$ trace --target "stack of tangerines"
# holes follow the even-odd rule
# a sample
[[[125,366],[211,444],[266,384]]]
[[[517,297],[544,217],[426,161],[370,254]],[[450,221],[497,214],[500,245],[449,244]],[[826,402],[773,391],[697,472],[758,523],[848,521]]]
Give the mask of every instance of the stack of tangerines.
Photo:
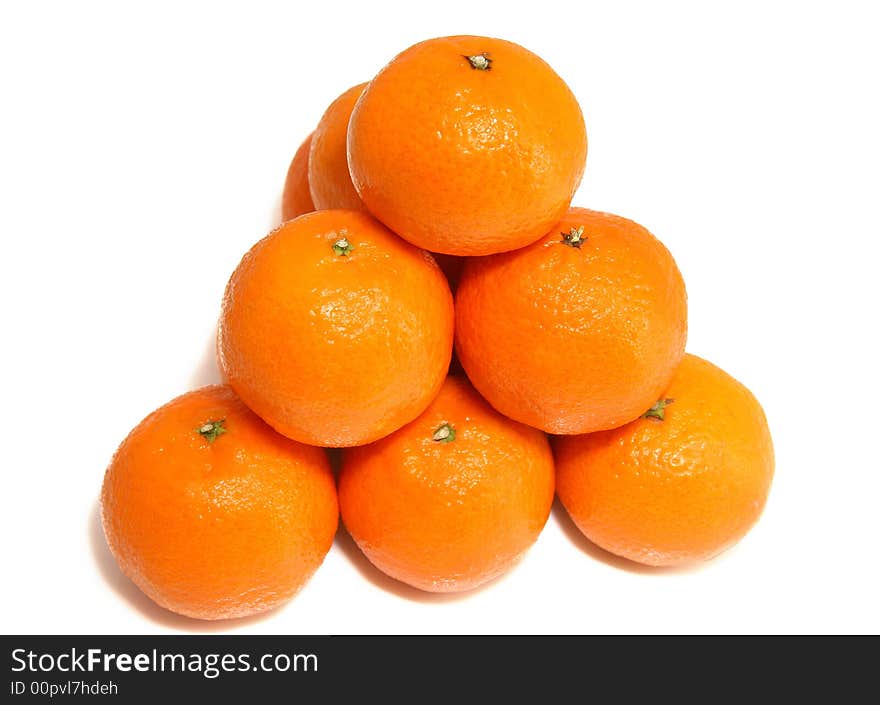
[[[710,363],[685,353],[686,295],[682,277],[669,251],[643,227],[620,216],[569,206],[585,167],[587,140],[581,109],[568,87],[544,61],[513,42],[463,35],[421,42],[395,57],[373,80],[348,90],[332,104],[292,160],[283,195],[284,224],[253,246],[233,272],[223,300],[217,353],[226,384],[186,393],[148,416],[120,446],[106,474],[102,496],[105,536],[123,571],[152,599],[175,612],[205,619],[238,617],[269,609],[290,598],[319,567],[334,538],[339,512],[353,539],[377,568],[409,585],[436,592],[469,590],[507,571],[540,535],[556,493],[583,534],[608,551],[648,565],[665,566],[709,559],[738,541],[759,518],[774,474],[771,439],[762,409],[747,388]],[[322,448],[344,448],[337,479]]]

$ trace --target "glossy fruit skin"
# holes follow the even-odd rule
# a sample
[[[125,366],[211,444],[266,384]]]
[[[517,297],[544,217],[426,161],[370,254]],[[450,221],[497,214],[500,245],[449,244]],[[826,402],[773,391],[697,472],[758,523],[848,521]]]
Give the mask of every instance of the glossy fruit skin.
[[[101,494],[102,521],[108,544],[123,573],[156,603],[181,615],[208,620],[243,617],[274,608],[292,597],[321,564],[332,543],[339,520],[334,480],[324,451],[281,437],[244,406],[228,386],[211,386],[182,395],[146,417],[120,445],[106,473]],[[204,423],[222,419],[226,432],[211,441],[198,432]]]
[[[249,407],[283,435],[313,445],[342,447],[367,443],[391,433],[420,414],[439,390],[449,365],[454,327],[452,299],[446,280],[431,255],[403,241],[370,216],[356,211],[320,210],[286,223],[259,242],[243,258],[229,281],[223,303],[218,338],[219,363],[229,383]],[[344,236],[354,249],[347,255],[338,255],[333,246]]]
[[[311,197],[310,190],[308,172],[309,154],[314,133],[311,133],[303,142],[297,150],[290,164],[287,174],[282,196],[282,221],[290,220],[303,214],[314,211],[315,207]]]
[[[696,356],[686,355],[663,397],[674,400],[664,408],[664,419],[640,418],[621,428],[582,436],[559,437],[554,440],[558,496],[580,530],[593,542],[617,555],[651,566],[675,566],[711,559],[740,540],[757,521],[765,505],[774,472],[774,451],[764,411],[750,391],[723,370]]]
[[[402,237],[430,251],[459,255],[483,255],[520,248],[538,239],[564,214],[583,175],[588,142],[581,109],[567,85],[543,60],[514,43],[484,37],[458,36],[433,39],[415,45],[394,58],[370,83],[353,110],[348,130],[348,163],[355,188],[369,210]],[[488,70],[474,69],[468,57],[485,53],[492,62]]]
[[[312,199],[317,209],[341,209],[366,210],[351,181],[347,158],[347,135],[349,120],[354,106],[367,84],[361,83],[349,89],[341,95],[329,106],[316,127],[312,141],[309,159],[309,181]]]
[[[617,216],[573,207],[540,241],[520,250],[467,261],[456,294],[456,352],[472,383],[495,408],[511,418],[554,434],[578,434],[613,428],[633,420],[653,404],[669,382],[684,353],[687,330],[686,292],[681,275],[668,250],[639,224]],[[582,226],[584,239],[578,248],[564,242],[565,235]]]
[[[449,377],[435,400],[419,418],[388,437],[370,445],[345,450],[339,481],[340,504],[345,526],[370,561],[383,572],[414,587],[431,592],[457,592],[472,589],[506,572],[536,540],[548,517],[554,494],[553,459],[545,434],[502,417],[487,404],[463,377]],[[434,435],[443,424],[452,424],[455,436],[451,442],[434,441]]]

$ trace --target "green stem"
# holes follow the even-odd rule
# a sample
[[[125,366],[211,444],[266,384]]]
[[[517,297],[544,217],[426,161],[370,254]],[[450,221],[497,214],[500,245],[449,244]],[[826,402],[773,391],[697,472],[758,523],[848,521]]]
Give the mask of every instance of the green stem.
[[[346,256],[350,255],[354,248],[346,237],[343,236],[333,243],[332,248],[335,253],[340,256]]]
[[[662,422],[665,418],[665,408],[674,402],[674,399],[670,398],[658,400],[649,410],[644,413],[642,417],[648,419],[654,419]]]
[[[448,443],[454,441],[456,437],[456,433],[454,427],[448,423],[444,423],[434,431],[432,438],[435,442]]]
[[[225,426],[225,419],[218,419],[209,421],[200,426],[196,430],[201,436],[207,440],[209,444],[214,442],[219,436],[225,434],[227,430]]]

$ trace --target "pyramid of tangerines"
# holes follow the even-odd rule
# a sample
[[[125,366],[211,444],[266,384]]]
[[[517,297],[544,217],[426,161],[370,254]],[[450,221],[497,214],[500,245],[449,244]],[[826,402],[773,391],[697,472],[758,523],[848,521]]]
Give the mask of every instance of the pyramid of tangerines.
[[[246,252],[231,275],[222,303],[217,350],[224,384],[187,392],[146,417],[119,446],[105,475],[101,513],[108,543],[122,571],[159,605],[198,619],[238,618],[278,607],[304,586],[331,548],[339,519],[375,568],[415,588],[432,592],[469,591],[507,573],[539,538],[556,495],[586,538],[611,553],[651,566],[673,566],[709,560],[740,540],[757,521],[765,505],[775,465],[765,413],[749,390],[718,367],[685,351],[688,324],[685,285],[672,254],[645,227],[624,217],[571,205],[586,164],[587,136],[580,106],[568,86],[544,60],[515,43],[475,35],[426,40],[400,53],[371,80],[350,88],[331,104],[291,160],[283,193],[283,223]],[[338,469],[331,468],[326,448],[343,448]]]

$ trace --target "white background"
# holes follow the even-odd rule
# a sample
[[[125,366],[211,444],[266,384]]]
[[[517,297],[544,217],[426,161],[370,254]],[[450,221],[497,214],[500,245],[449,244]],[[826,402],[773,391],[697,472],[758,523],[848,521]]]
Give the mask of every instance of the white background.
[[[0,432],[1,629],[4,633],[210,631],[302,633],[417,632],[880,632],[878,561],[880,498],[877,276],[880,175],[877,24],[866,3],[729,3],[722,11],[709,3],[455,2],[433,3],[179,3],[4,3],[0,12],[0,339]],[[574,204],[617,212],[647,225],[674,253],[689,287],[691,351],[716,362],[753,389],[766,408],[777,450],[777,475],[763,520],[739,546],[707,566],[682,572],[646,570],[609,559],[587,545],[557,509],[535,547],[511,574],[476,593],[457,598],[425,596],[382,577],[341,537],[305,590],[281,611],[243,622],[208,624],[179,618],[156,607],[117,571],[97,524],[96,503],[104,469],[117,444],[146,413],[184,391],[214,381],[213,330],[225,281],[245,250],[278,222],[280,191],[290,157],[334,96],[372,75],[397,52],[423,38],[456,33],[488,34],[517,41],[548,59],[580,98],[591,139],[586,174]]]

